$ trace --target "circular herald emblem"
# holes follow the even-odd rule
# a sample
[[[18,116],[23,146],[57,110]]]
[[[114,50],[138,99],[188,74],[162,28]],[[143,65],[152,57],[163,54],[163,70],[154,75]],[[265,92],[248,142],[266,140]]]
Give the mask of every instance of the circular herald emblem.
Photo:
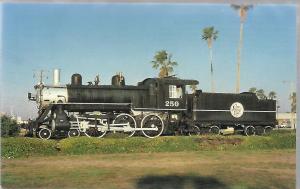
[[[238,118],[242,116],[244,112],[244,108],[242,104],[238,102],[234,102],[231,106],[230,109],[231,115],[236,118]]]

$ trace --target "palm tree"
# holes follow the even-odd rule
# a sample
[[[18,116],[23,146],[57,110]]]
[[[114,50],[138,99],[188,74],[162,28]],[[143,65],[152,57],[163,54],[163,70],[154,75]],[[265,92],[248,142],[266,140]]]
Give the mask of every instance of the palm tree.
[[[202,38],[202,39],[206,41],[209,49],[210,51],[210,65],[211,81],[211,92],[215,92],[214,82],[213,77],[213,65],[212,63],[213,59],[213,55],[212,48],[213,40],[216,40],[218,36],[218,31],[214,30],[214,28],[212,25],[211,27],[207,27],[203,29]]]
[[[276,99],[276,92],[272,91],[270,91],[268,95],[268,98],[272,100]]]
[[[232,8],[238,11],[240,19],[240,34],[239,45],[237,55],[237,72],[236,89],[236,93],[239,93],[240,89],[240,70],[241,58],[243,42],[243,26],[247,16],[247,11],[253,7],[252,5],[231,5]]]
[[[159,78],[161,78],[169,76],[169,74],[173,72],[173,67],[178,65],[178,63],[174,61],[171,60],[172,56],[172,55],[167,53],[166,50],[160,50],[162,51],[158,51],[154,57],[154,60],[150,62],[154,65],[151,66],[155,69],[159,69]]]
[[[296,92],[293,92],[290,96],[289,98],[291,102],[291,111],[292,113],[296,113]]]
[[[257,88],[253,87],[252,86],[249,90],[249,92],[254,93],[258,92],[257,91]]]
[[[289,98],[291,102],[291,122],[292,128],[296,129],[295,128],[295,121],[296,105],[296,92],[293,92],[290,96]]]

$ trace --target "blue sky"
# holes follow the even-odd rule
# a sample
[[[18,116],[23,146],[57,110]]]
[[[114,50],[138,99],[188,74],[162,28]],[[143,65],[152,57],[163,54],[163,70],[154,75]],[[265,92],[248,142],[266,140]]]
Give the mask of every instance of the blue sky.
[[[126,78],[126,83],[133,85],[147,77],[157,76],[157,71],[152,69],[150,62],[157,51],[164,49],[173,54],[173,59],[179,63],[175,70],[175,74],[182,78],[199,80],[199,88],[205,91],[209,91],[209,52],[206,43],[200,39],[203,27],[214,26],[219,32],[219,38],[213,43],[216,92],[234,92],[235,88],[237,48],[239,37],[239,16],[229,5],[195,4],[111,4],[101,3],[99,4],[2,4],[2,60],[1,71],[3,111],[10,112],[11,108],[15,114],[20,115],[24,118],[36,116],[35,103],[27,101],[27,92],[33,91],[33,86],[36,82],[32,75],[35,70],[43,69],[49,71],[49,79],[45,82],[52,83],[52,68],[61,68],[61,83],[69,83],[71,75],[76,72],[81,73],[85,82],[93,80],[96,74],[100,74],[101,83],[109,84],[112,75],[122,70]],[[241,68],[241,91],[246,91],[251,87],[263,88],[267,92],[273,90],[277,92],[280,100],[281,111],[287,111],[289,107],[288,97],[290,88],[288,84],[281,83],[285,80],[296,81],[296,7],[292,5],[256,5],[249,13],[244,28],[244,43]]]

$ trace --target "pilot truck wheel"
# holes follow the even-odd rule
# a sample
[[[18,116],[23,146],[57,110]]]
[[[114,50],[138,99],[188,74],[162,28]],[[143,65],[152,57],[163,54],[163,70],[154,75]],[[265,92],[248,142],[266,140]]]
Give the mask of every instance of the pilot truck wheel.
[[[42,128],[38,133],[39,138],[46,140],[50,138],[52,134],[52,131],[50,129],[46,128]]]
[[[80,136],[80,133],[78,129],[70,129],[68,132],[68,137],[76,137]]]

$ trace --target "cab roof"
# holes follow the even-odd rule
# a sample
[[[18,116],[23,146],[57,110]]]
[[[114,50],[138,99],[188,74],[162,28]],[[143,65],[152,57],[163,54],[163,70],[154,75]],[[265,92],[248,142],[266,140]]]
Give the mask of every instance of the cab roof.
[[[180,79],[176,77],[174,77],[170,76],[172,77],[156,78],[148,78],[144,80],[143,81],[138,83],[138,85],[144,85],[150,83],[156,82],[165,84],[180,85],[196,85],[200,83],[196,80],[184,79]]]

